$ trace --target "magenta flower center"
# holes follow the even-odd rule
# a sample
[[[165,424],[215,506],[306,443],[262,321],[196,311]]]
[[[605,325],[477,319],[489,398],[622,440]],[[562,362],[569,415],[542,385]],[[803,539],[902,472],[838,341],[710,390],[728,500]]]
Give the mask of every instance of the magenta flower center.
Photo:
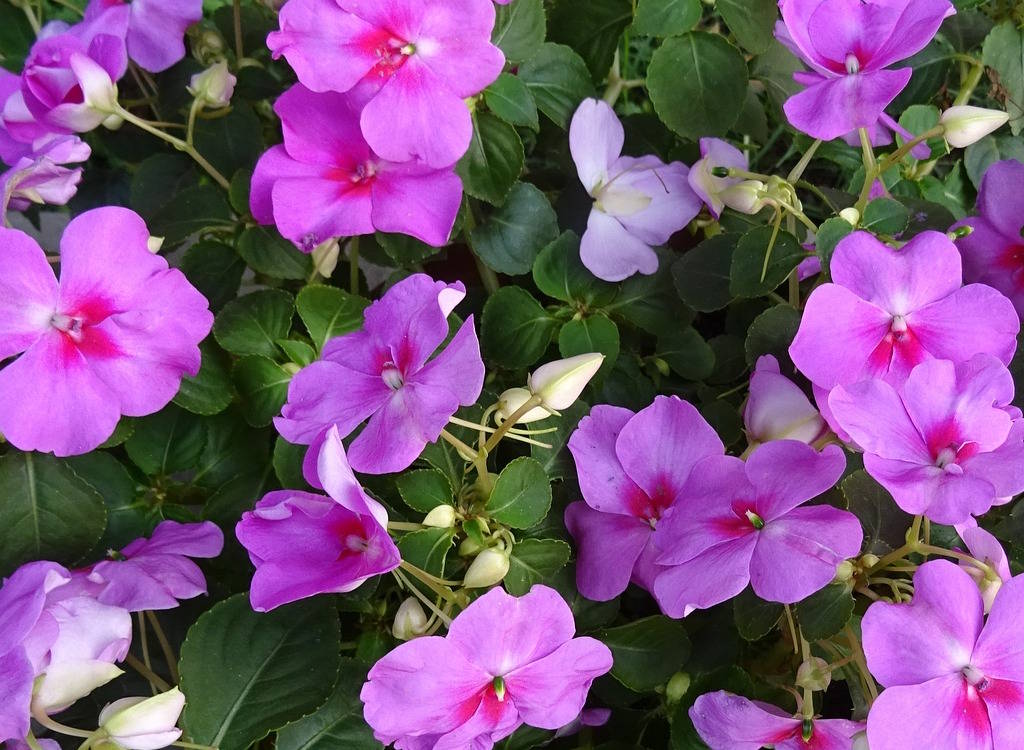
[[[81,341],[84,322],[81,317],[74,317],[60,313],[55,313],[51,318],[50,322],[53,327],[65,334],[71,339],[76,342]]]
[[[645,520],[654,528],[666,511],[675,502],[675,494],[666,484],[660,483],[651,496],[639,489],[630,499],[630,505],[634,515]]]
[[[372,52],[377,61],[371,71],[371,75],[375,75],[382,79],[388,79],[397,72],[411,55],[415,53],[416,49],[415,45],[386,33],[372,42]]]
[[[959,475],[963,473],[962,463],[978,453],[978,444],[973,441],[963,439],[958,425],[952,420],[946,423],[934,429],[928,437],[927,444],[934,461],[935,466],[951,474]]]
[[[1010,273],[1012,279],[1016,287],[1024,289],[1024,244],[1011,245],[1004,250],[999,260],[999,264]]]
[[[977,668],[972,665],[968,665],[961,670],[961,673],[968,684],[975,688],[980,692],[984,691],[989,686],[989,681],[983,673]]]
[[[846,55],[845,62],[846,72],[851,75],[859,73],[861,68],[860,62],[856,54],[851,52]]]

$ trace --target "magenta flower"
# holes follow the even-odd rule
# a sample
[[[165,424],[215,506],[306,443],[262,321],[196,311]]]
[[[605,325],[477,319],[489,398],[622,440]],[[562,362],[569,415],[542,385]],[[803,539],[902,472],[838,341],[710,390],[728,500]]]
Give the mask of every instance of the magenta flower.
[[[126,38],[128,55],[141,67],[151,72],[161,72],[185,57],[184,36],[187,28],[202,18],[202,0],[132,0],[128,3],[130,10]],[[125,4],[126,0],[91,0],[86,9],[85,17],[87,21],[109,9]]]
[[[611,670],[612,654],[603,643],[588,637],[574,637],[575,625],[570,608],[555,590],[536,584],[527,595],[516,599],[497,587],[478,599],[455,618],[446,637],[430,636],[405,642],[379,660],[370,671],[361,694],[365,717],[380,742],[411,750],[438,750],[462,748],[488,750],[524,723],[542,729],[558,729],[578,719],[593,680]]]
[[[136,539],[119,552],[111,554],[111,558],[97,563],[87,570],[87,581],[95,586],[95,597],[100,602],[133,611],[168,609],[177,607],[180,600],[193,598],[207,592],[205,577],[200,569],[190,558],[211,558],[219,555],[223,547],[223,532],[212,522],[182,524],[168,519],[160,523],[149,538]]]
[[[855,443],[864,450],[865,469],[890,492],[901,509],[914,515],[921,514],[940,524],[964,523],[972,515],[980,515],[1024,490],[1024,421],[1006,409],[1015,394],[1012,376],[1000,362],[989,355],[979,355],[968,362],[956,365],[946,360],[931,360],[916,367],[899,390],[880,380],[868,380],[833,390],[828,401],[835,418]]]
[[[457,408],[474,404],[482,389],[484,369],[471,315],[444,349],[428,362],[449,332],[447,316],[465,295],[464,285],[439,283],[420,273],[400,281],[366,309],[363,329],[328,341],[320,360],[302,369],[290,383],[288,400],[275,424],[281,435],[291,443],[311,445],[307,460],[316,452],[320,439],[334,425],[344,437],[369,418],[368,424],[349,446],[349,460],[356,471],[375,474],[404,470],[419,456],[428,442],[435,442]]]
[[[759,357],[750,379],[749,392],[743,415],[748,442],[754,444],[775,440],[790,439],[811,444],[825,435],[828,430],[826,423],[801,389],[781,372],[778,362],[772,354]]]
[[[700,148],[702,158],[691,167],[688,174],[688,184],[698,198],[705,203],[713,216],[718,219],[726,206],[720,196],[721,192],[743,181],[744,177],[717,177],[712,174],[713,170],[720,167],[737,169],[745,171],[749,171],[749,161],[746,154],[725,141],[717,138],[700,138]]]
[[[673,234],[687,225],[700,212],[701,202],[688,183],[689,167],[679,162],[665,164],[654,156],[635,157],[621,156],[624,139],[624,130],[613,109],[603,101],[588,98],[582,102],[573,117],[569,133],[570,149],[581,181],[594,203],[580,247],[581,261],[596,277],[609,281],[619,281],[638,273],[650,275],[658,270],[658,258],[652,247],[666,243]]]
[[[1024,238],[1021,231],[1024,226],[1024,192],[1020,189],[1024,181],[1024,164],[1008,159],[991,165],[983,176],[977,200],[978,217],[970,217],[956,226],[972,226],[973,233],[957,241],[963,260],[965,280],[987,284],[999,290],[1013,301],[1018,314],[1024,315]]]
[[[565,511],[565,524],[578,545],[577,587],[585,597],[601,601],[611,599],[623,592],[631,581],[650,591],[659,568],[654,563],[657,553],[651,538],[663,515],[683,497],[694,466],[704,458],[724,455],[724,447],[719,437],[692,405],[675,397],[658,396],[651,405],[637,413],[618,407],[598,404],[580,423],[567,444],[575,460],[580,487],[585,502],[572,502]]]
[[[24,211],[32,204],[64,205],[74,196],[82,176],[82,168],[69,168],[62,165],[87,161],[91,153],[90,147],[76,136],[54,136],[42,139],[37,145],[29,148],[29,153],[17,160],[10,169],[0,175],[0,214],[7,208]]]
[[[208,334],[213,322],[206,300],[177,269],[169,269],[165,259],[148,251],[149,232],[140,216],[124,208],[107,207],[84,212],[69,223],[61,240],[59,285],[42,249],[30,237],[14,229],[0,229],[0,242],[4,247],[5,272],[0,277],[0,358],[22,355],[0,369],[0,431],[16,448],[66,455],[86,453],[110,437],[121,415],[143,416],[160,410],[174,397],[185,374],[196,375],[200,365],[199,342]]]
[[[962,362],[979,353],[989,353],[1008,363],[1014,352],[1020,323],[1011,303],[995,289],[978,283],[962,287],[960,255],[948,237],[936,232],[922,232],[898,251],[888,247],[866,232],[854,232],[838,244],[831,263],[832,282],[817,287],[808,298],[800,326],[789,352],[796,367],[821,389],[830,390],[837,385],[855,383],[866,378],[879,378],[898,386],[916,365],[933,358]]]
[[[914,574],[914,595],[911,604],[872,603],[862,620],[863,646],[870,672],[886,688],[872,706],[866,723],[871,750],[904,750],[908,748],[1019,748],[1024,710],[1024,652],[1020,645],[1020,621],[1024,606],[1024,579],[1019,576],[1006,583],[996,597],[990,616],[984,622],[982,597],[972,578],[954,563],[940,560],[924,563]]]
[[[812,70],[794,74],[795,80],[807,88],[786,101],[784,109],[789,122],[796,128],[816,138],[831,140],[856,130],[875,126],[885,109],[909,82],[912,70],[908,67],[889,71],[889,66],[918,52],[930,42],[946,17],[954,14],[955,10],[948,0],[779,0],[783,20],[776,25],[776,36]]]
[[[462,199],[462,182],[451,168],[435,169],[417,161],[395,163],[382,159],[365,142],[359,128],[359,112],[350,94],[315,93],[298,83],[287,91],[274,103],[284,130],[284,144],[270,148],[258,162],[253,176],[250,203],[253,216],[263,224],[275,223],[282,234],[308,252],[328,238],[370,234],[376,230],[409,234],[437,247],[446,244]]]
[[[984,565],[979,565],[972,561],[960,559],[959,564],[977,583],[982,595],[986,614],[990,611],[996,595],[1003,585],[1012,577],[1006,552],[995,536],[978,526],[976,521],[972,518],[963,524],[957,524],[956,529],[958,534],[964,542],[971,557]]]
[[[364,0],[289,0],[280,13],[281,31],[271,33],[266,40],[275,58],[284,55],[296,72],[301,83],[314,91],[347,92],[358,87],[359,102],[366,102],[360,117],[361,130],[372,151],[391,162],[403,162],[418,159],[435,168],[452,166],[467,151],[472,134],[471,116],[464,100],[479,93],[497,78],[505,63],[501,51],[489,42],[496,15],[491,0],[393,0],[381,3]]]
[[[713,750],[759,750],[763,747],[771,747],[777,750],[851,750],[853,736],[864,729],[863,723],[838,719],[820,719],[813,722],[812,734],[808,741],[803,741],[803,721],[801,716],[792,716],[772,705],[758,701],[754,701],[723,691],[700,695],[688,713],[701,739]]]
[[[317,475],[328,496],[289,490],[271,492],[258,502],[255,509],[244,514],[236,526],[236,536],[247,550],[256,569],[250,592],[251,606],[257,611],[268,611],[284,604],[321,593],[341,593],[354,590],[369,578],[395,569],[401,561],[397,548],[387,533],[387,512],[382,505],[368,496],[352,473],[337,428],[331,428],[318,455]]]
[[[864,535],[855,515],[828,505],[800,506],[834,486],[845,470],[845,457],[839,446],[829,445],[820,454],[804,443],[788,440],[766,443],[755,449],[745,463],[731,456],[710,457],[695,467],[684,500],[664,519],[654,534],[658,566],[666,566],[654,581],[654,593],[666,614],[679,618],[730,599],[750,584],[760,599],[792,604],[820,590],[834,578],[838,565],[859,552]]]

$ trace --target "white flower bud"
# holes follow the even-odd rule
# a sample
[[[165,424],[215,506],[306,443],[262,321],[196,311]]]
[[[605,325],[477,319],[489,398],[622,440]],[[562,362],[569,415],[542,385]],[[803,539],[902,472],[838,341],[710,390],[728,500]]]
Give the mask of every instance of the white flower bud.
[[[176,725],[185,703],[185,697],[176,686],[175,688],[150,698],[133,697],[121,699],[106,706],[99,715],[99,725],[106,732],[110,741],[127,750],[152,750],[170,745],[180,737],[182,732]]]
[[[424,526],[439,528],[451,528],[455,525],[456,517],[455,508],[447,504],[441,504],[430,510],[422,522]]]
[[[861,218],[860,212],[854,207],[849,207],[839,211],[839,216],[852,226],[857,227],[860,222]]]
[[[164,237],[150,236],[147,242],[147,247],[150,252],[154,254],[158,253],[164,244],[165,239]]]
[[[495,418],[498,424],[505,421],[535,395],[525,388],[511,388],[502,393],[499,398]],[[517,424],[525,424],[546,418],[551,415],[548,410],[538,406],[528,411],[517,420]]]
[[[205,106],[216,108],[226,107],[230,102],[237,79],[228,70],[226,61],[221,60],[203,71],[192,76],[187,91]]]
[[[796,686],[819,692],[825,691],[831,683],[831,674],[828,663],[819,657],[811,657],[800,665],[797,673]]]
[[[502,581],[509,570],[510,566],[509,556],[507,552],[494,548],[487,548],[480,552],[470,565],[464,577],[463,586],[467,588],[482,588],[491,586]]]
[[[392,628],[392,634],[396,639],[404,641],[411,640],[422,635],[426,632],[428,619],[422,607],[417,599],[411,597],[404,600],[399,607],[396,613]]]
[[[690,688],[692,680],[688,673],[680,671],[674,674],[669,680],[666,686],[666,699],[669,704],[677,703],[686,695]]]
[[[472,538],[467,538],[460,543],[457,551],[459,556],[464,557],[473,557],[485,548],[481,543]]]
[[[331,238],[319,244],[313,249],[311,254],[314,267],[317,273],[324,278],[330,278],[336,267],[339,259],[340,249],[340,245],[337,238]]]
[[[576,401],[586,385],[598,371],[604,360],[604,355],[599,353],[588,353],[545,364],[533,372],[528,379],[528,386],[533,395],[541,397],[541,405],[550,410],[566,409]]]
[[[949,145],[959,148],[963,148],[975,143],[1001,127],[1009,121],[1009,114],[1003,111],[963,105],[950,107],[940,116],[940,123],[944,128],[944,136]]]
[[[94,690],[121,675],[123,671],[114,664],[103,660],[83,660],[62,662],[50,665],[42,676],[36,679],[32,699],[32,709],[48,713],[54,713],[62,710],[76,701],[88,695]]]
[[[734,210],[744,214],[753,215],[761,211],[769,202],[765,197],[766,184],[758,180],[745,180],[722,191],[719,196],[725,205]]]

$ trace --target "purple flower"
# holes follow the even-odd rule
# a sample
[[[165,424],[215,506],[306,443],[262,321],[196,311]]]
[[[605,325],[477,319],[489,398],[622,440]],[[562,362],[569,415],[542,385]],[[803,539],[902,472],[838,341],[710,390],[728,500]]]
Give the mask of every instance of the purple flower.
[[[833,390],[828,401],[837,422],[864,451],[865,469],[891,493],[899,506],[909,514],[922,514],[941,524],[961,523],[1024,490],[1024,421],[1006,409],[1015,394],[1011,373],[996,359],[988,355],[979,355],[968,362],[955,365],[946,360],[931,360],[916,367],[899,390],[881,380],[868,380]]]
[[[651,405],[637,413],[618,407],[598,404],[580,423],[567,444],[575,460],[580,487],[585,502],[572,502],[565,511],[565,524],[578,545],[577,586],[585,597],[600,601],[612,599],[625,590],[630,581],[651,591],[657,571],[652,535],[667,511],[683,497],[694,466],[704,458],[724,455],[724,447],[719,437],[692,405],[675,397],[658,396]]]
[[[862,620],[863,646],[870,672],[886,688],[871,707],[866,728],[871,750],[905,750],[909,748],[1019,748],[1024,718],[1024,651],[1021,647],[1020,622],[1024,607],[1024,578],[1018,576],[1003,585],[985,622],[981,595],[971,576],[949,561],[926,562],[914,573],[914,595],[911,604],[873,603]]]
[[[687,225],[700,212],[701,202],[688,183],[689,168],[677,161],[667,165],[654,156],[635,157],[621,156],[624,139],[624,130],[613,109],[603,101],[588,98],[582,102],[572,118],[569,135],[570,148],[581,182],[595,202],[580,247],[581,261],[596,277],[609,281],[620,281],[638,272],[649,275],[658,271],[658,256],[651,247],[664,244],[674,233]]]
[[[995,536],[978,526],[976,521],[972,518],[965,523],[956,525],[957,532],[964,542],[971,557],[984,565],[980,566],[973,561],[961,559],[959,564],[977,583],[981,591],[986,613],[990,611],[996,595],[1004,583],[1012,579],[1008,558],[1004,549]]]
[[[95,595],[99,602],[135,611],[177,608],[179,600],[192,598],[207,593],[206,582],[201,570],[189,557],[210,558],[218,556],[223,548],[223,532],[212,522],[182,524],[168,519],[159,524],[150,537],[137,539],[107,560],[97,563],[86,571],[88,582],[94,585]]]
[[[266,40],[275,58],[284,55],[296,72],[301,83],[314,91],[346,92],[356,88],[359,102],[366,102],[360,117],[361,130],[372,151],[391,162],[404,162],[417,159],[437,168],[453,165],[467,151],[472,135],[472,119],[464,100],[479,93],[497,78],[504,64],[504,55],[489,41],[495,20],[494,6],[486,0],[289,0],[280,13],[281,31],[271,33]]]
[[[368,424],[349,446],[349,460],[356,471],[375,474],[405,470],[440,433],[459,406],[473,405],[482,390],[484,369],[471,315],[443,350],[428,361],[448,335],[448,315],[465,295],[464,285],[439,283],[420,273],[400,281],[366,309],[363,329],[328,341],[319,360],[302,369],[291,382],[287,401],[275,423],[280,434],[291,443],[312,445],[306,459],[315,454],[320,439],[333,424],[344,437],[369,418]]]
[[[783,19],[776,27],[776,36],[812,70],[794,74],[795,80],[807,88],[788,99],[784,107],[787,118],[794,127],[816,138],[831,140],[861,128],[870,128],[876,124],[888,104],[900,93],[910,80],[912,68],[887,69],[890,65],[911,56],[925,47],[938,30],[944,18],[956,12],[948,0],[779,0]]]
[[[463,183],[451,168],[436,169],[416,160],[398,164],[381,158],[365,141],[359,129],[359,111],[350,94],[315,93],[298,83],[283,94],[274,105],[284,130],[284,144],[273,147],[259,160],[253,176],[250,203],[253,216],[263,224],[275,223],[282,234],[308,252],[325,239],[370,234],[376,230],[409,234],[437,247],[446,244],[461,203]]]
[[[856,232],[843,239],[836,248],[831,264],[832,283],[820,285],[808,298],[801,324],[789,351],[795,366],[817,386],[827,391],[841,384],[855,383],[866,378],[879,378],[898,386],[917,364],[935,358],[963,362],[978,353],[989,353],[1008,363],[1014,352],[1020,323],[1011,303],[995,289],[978,283],[962,287],[960,255],[948,237],[936,232],[922,232],[898,251],[890,248],[866,232]]]
[[[0,432],[19,449],[49,452],[62,456],[86,453],[110,437],[121,415],[143,416],[160,410],[175,396],[184,374],[196,375],[200,365],[199,343],[208,333],[213,322],[206,299],[189,284],[184,275],[146,247],[150,236],[143,219],[128,209],[109,207],[84,212],[69,223],[61,240],[59,285],[42,249],[28,236],[18,230],[0,229],[0,242],[4,247],[5,272],[0,276],[0,358],[22,355],[0,369]]]
[[[555,590],[536,584],[527,595],[516,599],[497,587],[478,599],[455,618],[446,637],[423,637],[402,644],[375,663],[361,692],[365,717],[380,742],[409,750],[451,750],[466,748],[488,750],[524,723],[542,729],[559,729],[579,717],[593,679],[610,671],[613,655],[605,645],[589,637],[574,637],[575,625],[570,608]]]
[[[781,750],[851,750],[854,735],[863,729],[862,723],[838,719],[815,720],[809,741],[803,741],[803,717],[789,715],[772,705],[758,701],[754,701],[723,691],[701,695],[689,710],[689,715],[701,739],[713,750],[759,750],[765,746]]]
[[[985,173],[978,193],[977,208],[979,216],[968,218],[956,226],[972,226],[973,233],[956,241],[963,258],[965,280],[987,284],[999,290],[1013,301],[1018,314],[1024,315],[1024,238],[1021,233],[1024,222],[1024,164],[1008,159],[991,165]]]
[[[720,196],[721,192],[743,181],[745,177],[717,177],[712,173],[715,168],[721,167],[738,169],[745,171],[749,171],[749,162],[746,154],[725,141],[715,138],[702,138],[700,141],[701,159],[693,165],[688,174],[688,183],[692,190],[708,207],[712,215],[717,219],[725,208],[725,204]]]
[[[839,446],[829,445],[820,454],[804,443],[788,440],[762,444],[745,461],[729,456],[708,458],[695,467],[685,497],[659,525],[654,538],[658,550],[657,565],[666,566],[654,581],[654,593],[666,614],[677,618],[730,599],[750,584],[760,599],[792,604],[820,590],[834,578],[839,563],[859,552],[864,536],[858,519],[850,513],[824,504],[799,507],[834,486],[845,470],[845,457]]]
[[[64,164],[84,162],[90,157],[91,148],[76,136],[52,136],[29,148],[29,153],[17,160],[10,169],[0,175],[0,213],[7,208],[24,211],[32,204],[64,205],[74,196],[82,176],[82,168],[68,169]]]
[[[775,440],[790,439],[812,444],[828,432],[827,425],[801,389],[781,372],[778,362],[773,355],[764,355],[758,359],[750,379],[749,394],[743,414],[748,443],[755,444]]]
[[[184,35],[188,27],[202,18],[202,0],[132,0],[128,5],[130,9],[126,38],[128,55],[141,67],[151,72],[161,72],[185,57]],[[126,0],[91,0],[84,15],[87,21],[103,13],[110,8],[116,8],[125,4]]]
[[[236,536],[247,550],[256,569],[250,592],[250,601],[255,611],[268,611],[284,604],[321,593],[340,593],[354,590],[369,578],[395,569],[400,563],[400,554],[386,531],[388,517],[385,508],[366,494],[352,473],[337,428],[331,428],[318,456],[317,471],[319,480],[329,496],[286,490],[271,492],[260,500],[253,511],[244,513],[236,528]]]

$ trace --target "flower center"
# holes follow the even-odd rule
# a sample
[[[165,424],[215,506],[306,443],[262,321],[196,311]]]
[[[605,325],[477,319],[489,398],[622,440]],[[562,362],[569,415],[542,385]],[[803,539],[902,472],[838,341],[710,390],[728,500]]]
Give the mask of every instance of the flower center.
[[[967,683],[974,687],[980,692],[985,690],[989,686],[989,681],[985,675],[977,668],[972,665],[968,665],[961,670],[962,675]]]
[[[369,545],[368,540],[361,536],[353,533],[346,536],[344,541],[347,549],[357,553],[363,553],[368,549]]]
[[[749,522],[756,530],[760,530],[765,527],[765,523],[762,517],[753,511],[751,510],[746,510],[744,514]]]
[[[853,75],[859,73],[861,68],[861,65],[857,55],[851,52],[846,56],[845,63],[846,70],[848,74]]]
[[[65,334],[74,341],[81,341],[83,335],[82,331],[84,323],[83,318],[70,316],[60,313],[54,313],[49,323],[56,329]]]
[[[492,687],[499,702],[503,702],[506,694],[506,687],[505,682],[502,676],[497,676],[493,678]]]
[[[1019,289],[1024,289],[1024,244],[1019,245],[1011,245],[1004,250],[999,258],[999,265],[1008,271],[1010,274],[1015,286]]]
[[[350,173],[349,178],[351,182],[357,184],[366,181],[372,180],[376,174],[376,166],[373,162],[367,161],[356,166],[354,170]]]
[[[381,372],[381,376],[385,383],[393,390],[398,391],[404,384],[402,373],[390,362],[385,364]]]
[[[416,45],[395,37],[386,37],[373,48],[373,53],[378,58],[371,72],[383,79],[390,78],[416,50]]]

